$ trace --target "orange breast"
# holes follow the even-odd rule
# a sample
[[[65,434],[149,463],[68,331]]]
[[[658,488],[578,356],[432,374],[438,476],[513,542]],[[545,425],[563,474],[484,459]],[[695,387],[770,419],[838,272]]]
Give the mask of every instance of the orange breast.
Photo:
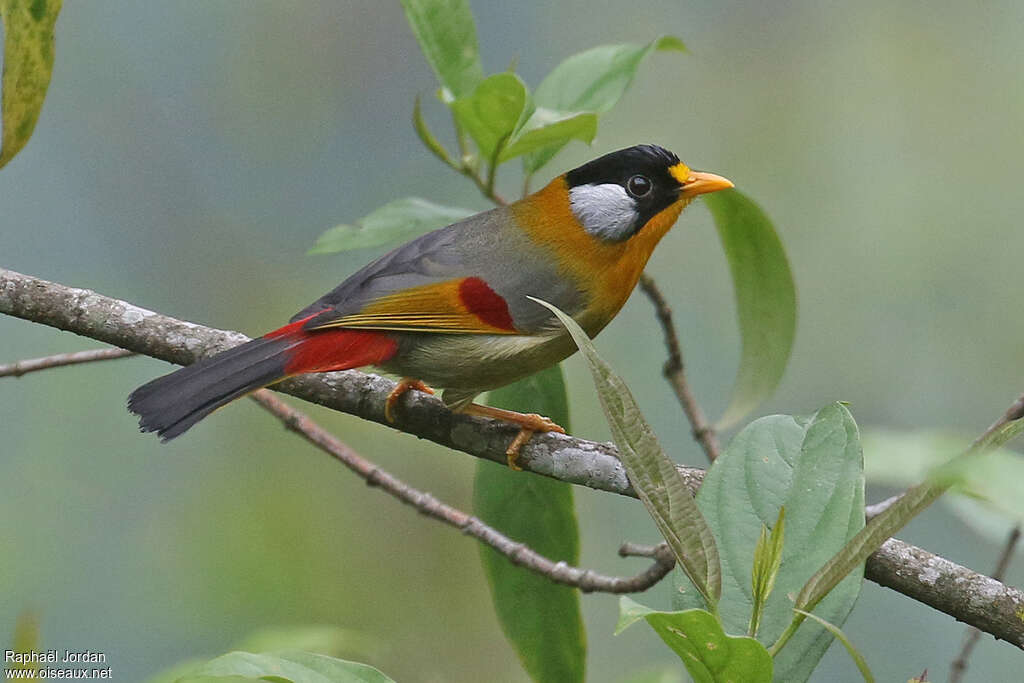
[[[561,175],[543,189],[512,206],[513,213],[520,225],[533,241],[541,245],[553,255],[562,273],[589,295],[591,302],[586,311],[587,327],[601,328],[615,316],[628,299],[656,245],[673,225],[687,202],[681,201],[674,203],[655,216],[634,236],[623,242],[604,242],[590,235],[577,220],[570,207],[566,181]]]

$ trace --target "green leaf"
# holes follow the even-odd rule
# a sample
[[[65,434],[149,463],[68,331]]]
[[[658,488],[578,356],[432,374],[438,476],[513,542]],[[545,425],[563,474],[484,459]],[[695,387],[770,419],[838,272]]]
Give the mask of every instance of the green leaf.
[[[770,533],[766,525],[762,524],[761,532],[754,550],[752,573],[752,611],[747,634],[755,637],[759,628],[761,615],[766,602],[773,589],[781,563],[784,538],[784,528],[785,506],[779,508],[778,518]]]
[[[889,538],[921,511],[933,502],[946,490],[946,486],[932,483],[924,483],[909,489],[901,498],[872,520],[809,579],[796,598],[797,610],[810,611],[842,580],[856,567],[860,565]]]
[[[1014,523],[1024,523],[1024,500],[1019,494],[1017,483],[1024,480],[1024,457],[1008,449],[996,449],[972,459],[952,472],[946,469],[943,476],[957,475],[949,494],[942,501],[970,525],[996,542],[1002,542]],[[897,431],[893,430],[873,430],[864,434],[865,470],[868,481],[903,487],[915,484],[933,476],[935,471],[947,465],[953,458],[969,449],[970,440],[960,435],[936,430]]]
[[[855,647],[842,630],[838,627],[812,613],[797,610],[804,616],[820,624],[842,643],[853,660],[865,681],[865,683],[875,683],[875,680],[864,657]]]
[[[364,664],[342,660],[318,654],[294,651],[287,651],[270,654],[259,654],[237,651],[223,655],[204,664],[191,674],[179,679],[179,683],[199,683],[213,677],[240,677],[244,680],[262,680],[285,681],[291,683],[393,683],[391,679],[373,667]]]
[[[811,611],[825,595],[855,567],[863,563],[867,557],[948,489],[957,479],[945,477],[938,480],[932,479],[909,489],[897,501],[871,520],[804,585],[796,599],[796,607],[800,610]],[[1024,432],[1024,419],[1019,419],[1004,425],[952,461],[951,465],[958,466],[977,463],[979,455],[998,448]]]
[[[782,377],[791,352],[796,326],[796,298],[794,282],[783,246],[768,217],[751,199],[734,189],[706,195],[704,199],[710,209],[727,257],[733,282],[742,344],[740,365],[730,404],[716,426],[720,430],[734,425],[774,391]]]
[[[499,157],[499,161],[503,162],[553,144],[563,145],[574,138],[590,144],[597,132],[597,114],[582,112],[563,112],[537,107],[529,118],[513,135]]]
[[[461,97],[450,104],[458,123],[475,141],[482,157],[488,161],[495,159],[497,152],[509,142],[513,134],[530,116],[532,105],[526,87],[516,74],[504,72],[489,77],[479,84],[472,94]]]
[[[534,99],[538,106],[558,111],[604,113],[610,110],[625,93],[646,57],[656,50],[685,52],[686,48],[680,39],[672,36],[663,36],[645,45],[628,43],[599,46],[571,56],[555,67],[539,85]],[[535,151],[523,161],[526,174],[533,174],[551,160],[568,140],[565,139]]]
[[[811,419],[780,415],[760,418],[741,430],[709,470],[696,500],[719,540],[723,571],[723,592],[719,608],[725,629],[734,633],[747,630],[752,609],[752,572],[754,550],[762,525],[775,524],[781,507],[785,507],[785,533],[782,558],[774,589],[765,602],[757,637],[765,645],[776,641],[792,622],[792,595],[863,526],[864,503],[862,461],[856,424],[844,405],[834,404],[822,408]],[[805,681],[833,639],[829,632],[808,624],[799,630],[775,660],[776,681]],[[819,607],[817,612],[835,624],[843,624],[860,591],[860,577],[851,575]],[[692,590],[678,594],[673,607],[684,608],[698,604]]]
[[[353,225],[344,224],[329,229],[321,235],[309,254],[325,254],[384,245],[404,241],[470,216],[475,213],[467,209],[439,205],[424,199],[412,197],[393,201],[375,210]]]
[[[54,28],[63,0],[0,0],[0,20],[3,24],[4,46],[3,72],[0,87],[2,91],[2,146],[0,150],[0,168],[6,165],[28,142],[38,119],[50,81],[54,58]]]
[[[695,683],[767,683],[772,680],[773,662],[764,646],[752,637],[727,635],[714,615],[704,610],[694,609],[676,612],[662,612],[651,610],[623,596],[620,600],[620,615],[616,635],[640,618],[645,619],[671,649],[679,656]]]
[[[571,683],[584,681],[586,647],[578,590],[557,584],[535,573],[514,565],[504,556],[481,544],[481,558],[498,618],[506,635],[530,676],[537,682]],[[548,478],[515,471],[486,461],[478,461],[474,488],[474,513],[483,521],[549,558],[575,565],[579,563],[579,537],[571,485]],[[488,397],[488,404],[516,411],[541,413],[569,430],[568,400],[561,367],[556,365],[513,384],[491,392]]]
[[[651,429],[644,419],[628,387],[597,354],[592,342],[576,321],[549,303],[530,297],[551,310],[568,330],[588,363],[621,460],[631,483],[676,557],[677,561],[704,599],[707,606],[714,610],[721,592],[721,570],[715,538],[671,460],[665,455]]]
[[[240,651],[256,653],[271,653],[283,651],[302,651],[334,657],[359,653],[361,659],[369,652],[378,649],[376,642],[359,632],[328,625],[268,628],[262,629],[243,639],[235,648]],[[201,659],[191,659],[179,663],[148,679],[147,683],[177,683],[182,678],[191,683],[210,681],[254,680],[250,677],[197,674],[207,663]]]
[[[159,672],[151,677],[146,679],[146,683],[178,683],[180,679],[191,677],[194,672],[204,665],[206,660],[198,658],[191,658],[179,662]]]
[[[865,460],[865,474],[870,482],[894,486],[905,486],[918,483],[927,477],[931,470],[948,462],[970,447],[970,439],[957,434],[936,430],[905,430],[870,429],[865,431],[862,438]]]
[[[447,151],[444,147],[428,128],[422,116],[421,101],[419,95],[414,99],[413,118],[413,123],[414,129],[424,146],[442,161],[448,165],[454,167],[455,163],[451,158]]]
[[[469,93],[483,80],[483,72],[480,60],[475,26],[468,0],[401,0],[408,21],[424,55],[438,77],[440,83],[456,97]]]
[[[557,109],[605,113],[615,105],[628,88],[645,58],[655,50],[671,50],[685,52],[686,48],[680,39],[673,36],[663,36],[645,45],[629,43],[598,46],[572,56],[563,61],[545,77],[537,89],[536,100],[541,105]]]

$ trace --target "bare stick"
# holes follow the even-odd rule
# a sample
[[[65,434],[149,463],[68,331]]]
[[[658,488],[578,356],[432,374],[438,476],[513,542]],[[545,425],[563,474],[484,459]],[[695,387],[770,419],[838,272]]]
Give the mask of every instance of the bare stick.
[[[128,357],[136,354],[131,351],[119,348],[99,349],[67,353],[32,359],[28,359],[9,364],[0,365],[0,377],[19,377],[25,374],[46,369],[90,362]]]
[[[868,560],[865,569],[865,578],[915,599],[1015,646],[1024,650],[1024,633],[1019,615],[1024,611],[1024,592],[922,549],[891,537]]]
[[[651,558],[656,557],[669,549],[666,542],[656,545],[646,545],[629,542],[625,542],[620,547],[618,552],[621,557],[647,557]]]
[[[210,328],[153,313],[130,303],[0,268],[0,312],[74,333],[179,364],[187,364],[247,340],[242,334]],[[1024,622],[1015,615],[1024,609],[1024,592],[895,539],[891,539],[868,558],[864,576],[1024,649]],[[385,399],[396,384],[389,380],[355,371],[296,378],[274,387],[301,398],[367,419],[481,458],[504,463],[506,446],[518,428],[486,419],[452,414],[438,400],[415,391],[406,394],[398,404],[398,424],[390,425],[384,416]],[[519,463],[525,470],[595,489],[636,497],[613,446],[557,434],[537,434],[522,448]],[[679,467],[679,471],[691,492],[696,492],[703,478],[703,470]]]
[[[1010,406],[999,419],[994,422],[972,443],[972,447],[976,447],[984,442],[987,438],[1010,422],[1024,417],[1024,394],[1022,394]]]
[[[702,446],[709,461],[713,462],[720,455],[720,448],[714,428],[707,419],[691,390],[686,379],[682,351],[674,326],[671,309],[653,279],[645,273],[640,276],[639,285],[654,305],[655,311],[664,333],[665,343],[668,350],[668,358],[663,367],[663,374],[670,384],[691,424],[693,436]]]
[[[949,683],[960,683],[968,665],[969,659],[980,638],[982,632],[974,626],[968,628],[964,638],[962,648],[957,658],[952,662],[949,679]],[[1018,524],[1010,532],[991,578],[1002,581],[1013,555],[1021,535],[1021,530]]]
[[[505,555],[511,562],[547,577],[553,581],[578,588],[584,592],[632,593],[646,590],[664,578],[676,564],[666,545],[651,556],[655,561],[647,570],[633,577],[613,577],[548,559],[522,543],[514,541],[477,518],[444,503],[427,493],[415,489],[361,456],[298,410],[292,408],[264,388],[254,393],[251,398],[282,421],[288,428],[333,457],[372,486],[376,486],[425,515],[454,527]]]
[[[0,268],[0,312],[54,327],[184,366],[249,340],[245,335],[174,319],[89,290],[72,288]],[[300,376],[275,385],[273,389],[482,458],[506,465],[505,449],[520,428],[501,421],[450,412],[440,400],[417,391],[405,393],[395,406],[395,423],[390,423],[385,415],[386,399],[397,384],[380,376],[353,371]],[[528,471],[591,488],[636,497],[613,445],[552,433],[537,434],[521,449],[518,463]],[[678,470],[692,492],[697,490],[703,478],[702,469],[682,467]]]

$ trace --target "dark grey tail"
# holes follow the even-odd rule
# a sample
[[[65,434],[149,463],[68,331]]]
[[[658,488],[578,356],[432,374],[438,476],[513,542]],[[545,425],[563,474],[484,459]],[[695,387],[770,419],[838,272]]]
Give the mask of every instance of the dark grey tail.
[[[296,340],[278,336],[258,338],[144,384],[129,396],[128,409],[140,417],[140,429],[144,432],[156,432],[164,442],[177,437],[218,408],[250,392],[280,380],[287,376],[285,369],[288,349],[294,346]]]

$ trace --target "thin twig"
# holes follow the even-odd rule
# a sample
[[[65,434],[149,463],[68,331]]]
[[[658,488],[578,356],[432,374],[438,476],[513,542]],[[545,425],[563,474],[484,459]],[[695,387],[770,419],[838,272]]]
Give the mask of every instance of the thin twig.
[[[477,169],[468,162],[464,156],[458,163],[449,157],[436,153],[437,157],[454,170],[472,181],[484,197],[499,205],[506,205],[507,201],[494,190],[494,183],[495,179],[494,174],[495,168],[492,167],[488,180],[486,181],[481,177]]]
[[[675,566],[674,558],[666,546],[658,546],[659,550],[651,555],[655,562],[646,570],[634,577],[613,577],[548,559],[524,544],[514,541],[475,517],[441,502],[430,494],[415,489],[361,456],[302,413],[264,389],[254,393],[251,398],[282,421],[288,429],[298,434],[336,459],[367,482],[371,486],[376,486],[422,513],[456,528],[505,555],[511,562],[547,577],[553,581],[578,588],[584,592],[632,593],[646,590],[664,578]]]
[[[669,550],[667,543],[662,543],[655,545],[647,545],[630,542],[625,542],[620,547],[618,553],[621,557],[643,557],[654,558],[663,554]]]
[[[504,148],[511,136],[511,132],[501,138],[496,145],[493,153],[489,161],[488,172],[486,182],[483,188],[484,195],[499,205],[503,205],[507,202],[496,194],[495,189],[497,169],[500,164],[499,159]]]
[[[507,201],[494,190],[494,176],[496,168],[497,151],[492,161],[489,178],[486,182],[481,176],[473,157],[469,152],[465,131],[453,114],[453,123],[455,128],[459,159],[457,163],[449,159],[442,158],[451,168],[468,178],[474,183],[483,196],[498,205],[506,205]],[[504,137],[499,147],[504,144]]]
[[[690,422],[694,438],[701,444],[709,461],[714,462],[720,454],[720,446],[714,429],[708,420],[692,392],[685,377],[684,365],[681,347],[675,330],[670,307],[651,276],[645,273],[640,276],[639,284],[654,306],[658,320],[662,327],[669,356],[663,367],[663,374],[670,384]]]
[[[453,124],[456,136],[456,143],[460,160],[464,166],[469,166],[466,162],[470,157],[466,135],[466,134],[458,119],[453,112],[452,115]]]
[[[1010,406],[999,419],[992,423],[972,444],[972,448],[976,448],[987,440],[993,434],[1004,426],[1013,421],[1024,417],[1024,394],[1022,394]]]
[[[184,366],[248,340],[242,335],[172,318],[90,290],[76,288],[0,268],[0,312],[67,331]],[[897,539],[892,538],[866,560],[865,577],[1024,649],[1024,624],[1018,616],[1024,608],[1024,592]],[[451,413],[435,398],[411,391],[400,400],[397,425],[386,421],[383,405],[396,383],[384,378],[355,371],[294,378],[275,386],[277,390],[411,434],[479,458],[506,463],[505,448],[518,429],[496,421]],[[519,461],[525,470],[590,488],[635,497],[614,446],[557,434],[537,434],[524,446]],[[677,467],[690,492],[697,492],[703,477],[703,470]]]
[[[961,651],[956,659],[952,662],[949,679],[949,683],[960,683],[967,668],[969,659],[980,638],[982,632],[971,625],[965,635]],[[991,578],[1002,581],[1021,536],[1021,528],[1018,524],[1010,532]],[[1021,416],[1018,412],[1017,416],[1008,419],[1017,419]],[[1006,415],[1011,415],[1009,410]]]
[[[493,171],[489,181],[485,181],[479,174],[477,170],[465,165],[460,168],[455,169],[473,181],[483,196],[495,203],[502,206],[507,205],[508,202],[493,189]]]
[[[133,351],[119,348],[98,349],[59,354],[38,358],[24,360],[9,364],[0,365],[0,377],[19,377],[28,373],[63,366],[128,357],[136,355]]]

